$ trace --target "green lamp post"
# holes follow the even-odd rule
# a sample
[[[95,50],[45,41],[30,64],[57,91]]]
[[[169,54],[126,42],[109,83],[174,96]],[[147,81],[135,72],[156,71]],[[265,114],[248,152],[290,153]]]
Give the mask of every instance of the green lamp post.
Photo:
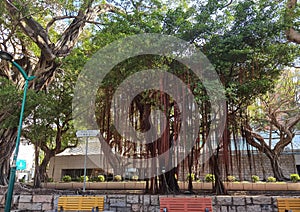
[[[16,163],[18,155],[22,126],[23,116],[25,105],[28,86],[29,81],[33,80],[36,76],[32,76],[28,77],[26,73],[18,63],[17,63],[13,60],[13,56],[6,52],[0,51],[0,58],[5,60],[11,62],[13,66],[15,66],[22,75],[25,80],[24,92],[23,95],[22,104],[19,121],[16,143],[15,151],[13,156],[13,160],[10,171],[10,175],[8,189],[6,198],[5,211],[6,212],[10,212],[11,208],[11,204],[13,193],[15,180],[16,170]]]

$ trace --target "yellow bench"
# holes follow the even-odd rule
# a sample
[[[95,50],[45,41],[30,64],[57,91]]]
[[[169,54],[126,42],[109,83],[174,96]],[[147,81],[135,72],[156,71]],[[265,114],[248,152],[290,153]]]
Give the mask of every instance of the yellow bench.
[[[300,198],[277,198],[277,200],[278,212],[300,212]]]
[[[91,211],[96,212],[105,210],[104,209],[104,197],[96,196],[60,196],[58,200],[58,210],[61,211]]]

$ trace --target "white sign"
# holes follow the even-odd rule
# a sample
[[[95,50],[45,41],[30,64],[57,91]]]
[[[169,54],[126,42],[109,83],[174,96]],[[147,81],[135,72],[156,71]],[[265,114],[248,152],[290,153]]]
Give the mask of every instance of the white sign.
[[[98,131],[100,130],[80,130],[76,132],[76,136],[79,137],[94,137],[98,136],[100,132]]]

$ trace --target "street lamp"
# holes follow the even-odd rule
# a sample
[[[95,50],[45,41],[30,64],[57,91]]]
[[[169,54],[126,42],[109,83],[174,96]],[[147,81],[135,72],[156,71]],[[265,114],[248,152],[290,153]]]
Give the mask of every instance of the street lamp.
[[[0,58],[7,61],[11,62],[13,66],[15,66],[17,69],[22,75],[25,80],[24,92],[23,95],[22,104],[19,121],[18,131],[17,135],[15,151],[14,153],[12,165],[10,171],[10,175],[8,189],[6,199],[5,212],[10,212],[11,206],[11,202],[13,194],[15,180],[16,170],[16,163],[18,155],[19,149],[20,140],[22,125],[24,109],[25,107],[26,97],[28,86],[29,81],[34,79],[35,77],[36,76],[31,76],[29,77],[19,64],[14,61],[13,56],[6,52],[2,51],[0,51]]]

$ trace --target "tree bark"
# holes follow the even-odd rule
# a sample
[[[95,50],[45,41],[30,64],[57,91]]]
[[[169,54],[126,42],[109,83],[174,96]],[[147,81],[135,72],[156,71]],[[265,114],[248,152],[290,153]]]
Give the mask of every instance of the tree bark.
[[[297,0],[288,0],[286,8],[287,6],[285,17],[286,17],[285,20],[288,25],[292,25],[293,21],[293,16],[295,16],[295,12],[294,11],[297,4]],[[288,30],[287,28],[285,32],[288,41],[293,42],[297,44],[300,44],[300,33],[296,30],[295,30],[293,26],[289,26]]]
[[[1,170],[0,179],[0,185],[8,185],[10,166],[10,158],[14,150],[15,146],[15,142],[17,135],[17,129],[15,128],[11,129],[3,129],[1,133],[0,141],[0,172]]]
[[[282,171],[282,169],[280,165],[279,158],[275,152],[273,155],[267,155],[270,160],[274,176],[278,181],[288,180],[290,178],[285,177]]]
[[[219,166],[219,149],[217,149],[217,152],[212,155],[210,159],[210,164],[212,172],[213,173],[215,177],[215,181],[213,183],[213,192],[218,195],[223,195],[227,194],[227,190],[225,188],[223,183]]]
[[[248,125],[250,124],[246,124],[242,130],[247,142],[248,143],[262,152],[270,159],[270,161],[272,168],[273,173],[275,178],[279,181],[287,180],[288,178],[284,176],[280,165],[279,158],[285,146],[289,144],[292,140],[292,137],[289,142],[282,140],[280,140],[275,146],[273,150],[272,148],[268,146],[263,137],[256,133],[252,131],[252,128]],[[284,143],[285,145],[282,144]]]

